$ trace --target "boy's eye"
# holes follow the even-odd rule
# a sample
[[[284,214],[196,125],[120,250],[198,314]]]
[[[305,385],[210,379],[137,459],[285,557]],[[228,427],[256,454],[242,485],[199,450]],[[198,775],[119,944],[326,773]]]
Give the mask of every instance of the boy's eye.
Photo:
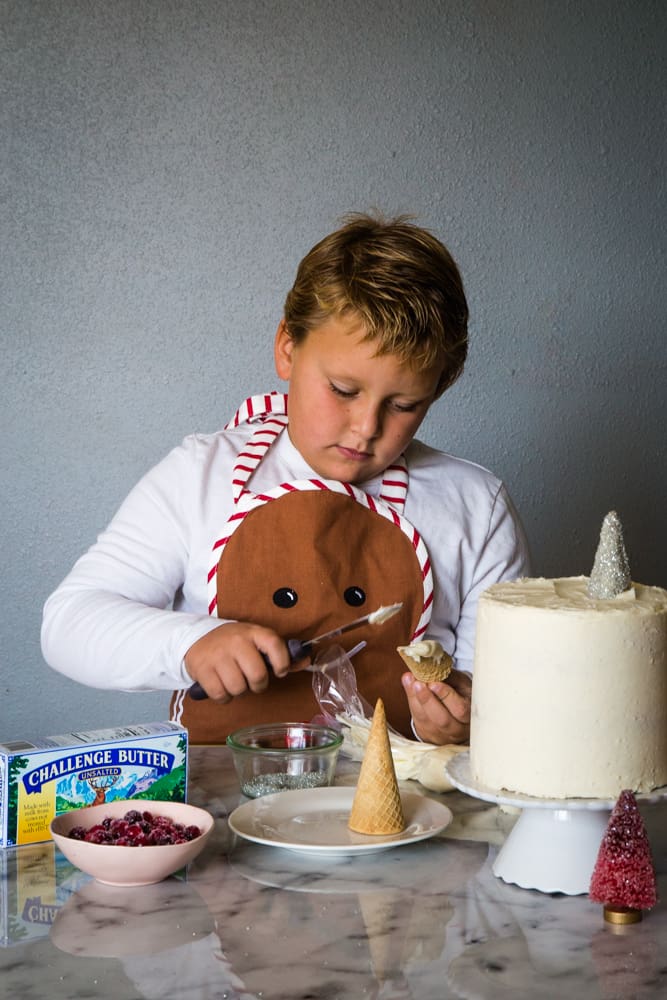
[[[392,402],[392,406],[395,411],[402,413],[408,413],[413,412],[417,409],[418,403],[404,403]]]
[[[389,399],[385,403],[386,407],[398,413],[413,413],[419,406],[421,402],[402,403]],[[354,399],[358,394],[358,390],[354,389],[346,389],[330,381],[330,389],[336,395],[344,399]]]
[[[353,390],[347,390],[342,388],[338,386],[333,383],[330,383],[330,388],[333,393],[344,398],[353,398],[357,393]]]

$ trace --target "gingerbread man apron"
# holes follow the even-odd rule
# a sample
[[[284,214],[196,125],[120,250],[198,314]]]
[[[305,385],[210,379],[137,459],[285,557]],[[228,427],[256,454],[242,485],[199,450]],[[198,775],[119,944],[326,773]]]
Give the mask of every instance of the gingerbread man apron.
[[[254,494],[247,487],[258,464],[287,425],[287,395],[272,393],[247,399],[227,427],[246,421],[258,423],[258,428],[237,457],[233,478],[235,508],[221,537],[214,542],[209,580],[209,613],[223,619],[248,621],[274,628],[283,638],[310,638],[384,606],[403,601],[402,611],[382,625],[365,625],[350,633],[348,648],[365,638],[367,646],[353,659],[359,691],[371,705],[382,696],[391,726],[411,737],[409,707],[399,678],[405,669],[395,647],[422,637],[429,623],[432,603],[432,576],[426,548],[418,532],[402,515],[408,484],[408,470],[403,457],[385,471],[379,499],[374,498],[348,483],[318,479],[281,483],[266,493]],[[185,691],[173,692],[170,717],[187,727],[192,743],[222,743],[233,729],[260,722],[309,720],[320,710],[312,691],[312,675],[299,670],[280,680],[271,675],[268,689],[260,695],[249,692],[225,704],[191,699]]]

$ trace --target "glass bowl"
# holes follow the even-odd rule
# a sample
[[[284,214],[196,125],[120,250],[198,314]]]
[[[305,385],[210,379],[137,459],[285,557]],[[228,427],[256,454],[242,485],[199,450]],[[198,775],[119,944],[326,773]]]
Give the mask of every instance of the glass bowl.
[[[328,786],[333,783],[338,755],[343,741],[343,735],[333,728],[323,725],[291,722],[261,724],[240,729],[228,736],[226,742],[232,751],[234,763],[243,794],[250,798],[280,791]]]

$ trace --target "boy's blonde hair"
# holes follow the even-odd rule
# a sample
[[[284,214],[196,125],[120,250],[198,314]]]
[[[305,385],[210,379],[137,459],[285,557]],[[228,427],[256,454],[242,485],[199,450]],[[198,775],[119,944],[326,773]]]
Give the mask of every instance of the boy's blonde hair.
[[[438,386],[438,394],[449,387],[462,374],[467,352],[468,307],[462,281],[457,265],[444,245],[428,231],[414,224],[405,215],[390,219],[355,213],[345,217],[343,226],[317,243],[301,261],[294,284],[286,299],[284,313],[287,329],[294,342],[303,341],[310,331],[333,317],[357,313],[367,331],[364,339],[378,341],[378,354],[394,354],[419,371],[441,362],[443,370]]]

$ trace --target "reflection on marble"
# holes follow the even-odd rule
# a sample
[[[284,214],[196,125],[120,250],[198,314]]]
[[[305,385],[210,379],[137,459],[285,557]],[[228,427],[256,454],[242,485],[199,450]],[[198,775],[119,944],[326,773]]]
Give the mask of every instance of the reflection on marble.
[[[58,912],[50,931],[51,941],[61,950],[76,956],[121,958],[130,955],[149,955],[188,944],[213,932],[213,919],[201,897],[190,883],[173,877],[160,883],[140,888],[111,886],[92,880],[72,896]]]
[[[663,943],[667,938],[667,911],[661,902],[642,922],[619,932],[603,924],[601,908],[583,896],[550,895],[509,885],[493,875],[492,865],[518,813],[453,792],[437,797],[453,810],[454,823],[431,840],[366,856],[328,857],[308,855],[236,840],[225,818],[243,800],[226,748],[191,749],[190,800],[216,815],[216,828],[209,844],[183,877],[136,890],[102,886],[59,862],[52,845],[17,849],[2,857],[3,945],[0,949],[0,997],[63,1000],[104,997],[133,1000],[306,1000],[440,1000],[444,998],[605,1000],[667,996],[667,971]],[[667,894],[667,806],[663,803],[644,810],[663,897]],[[341,758],[336,782],[354,785],[359,765]],[[32,913],[36,924],[26,930],[20,919]]]

